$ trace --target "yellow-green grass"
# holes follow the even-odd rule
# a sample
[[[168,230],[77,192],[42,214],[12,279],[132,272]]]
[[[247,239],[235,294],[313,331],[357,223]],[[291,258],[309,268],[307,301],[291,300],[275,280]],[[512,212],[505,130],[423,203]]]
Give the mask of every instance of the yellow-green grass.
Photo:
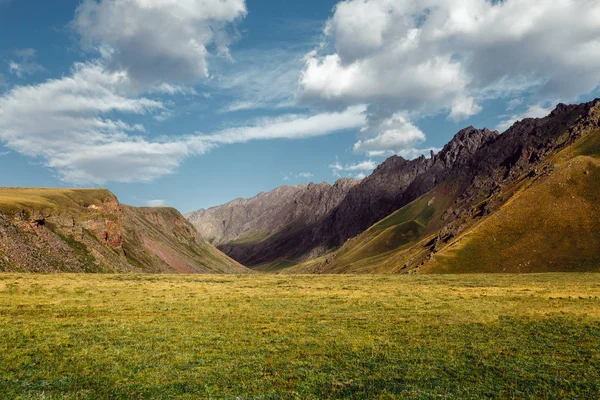
[[[255,271],[266,273],[276,273],[287,269],[296,265],[297,265],[297,262],[291,260],[281,259],[276,261],[257,265],[250,268]]]
[[[457,239],[455,243],[435,256],[434,262],[425,266],[424,270],[434,272],[507,272],[600,271],[600,131],[588,135],[574,145],[557,154],[549,160],[554,166],[554,171],[549,175],[532,182],[525,181],[509,201],[478,225]]]
[[[218,276],[138,275],[35,275],[1,274],[0,283],[0,398],[76,399],[121,398],[228,398],[232,399],[401,398],[597,398],[600,385],[600,274],[578,274],[379,276],[375,275],[278,276],[274,275]]]
[[[65,210],[86,205],[98,205],[103,201],[110,200],[115,197],[108,191],[104,189],[64,189],[42,188],[9,188],[5,187],[0,189],[0,211],[9,212],[17,212],[23,209],[32,209],[50,212],[58,209]]]

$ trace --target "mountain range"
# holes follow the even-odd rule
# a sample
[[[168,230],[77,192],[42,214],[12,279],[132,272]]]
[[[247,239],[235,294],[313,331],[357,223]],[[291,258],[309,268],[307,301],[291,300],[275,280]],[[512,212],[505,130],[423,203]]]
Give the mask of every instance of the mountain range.
[[[248,199],[237,199],[223,205],[183,215],[169,207],[133,207],[121,204],[113,193],[103,189],[0,188],[0,272],[65,272],[234,273],[270,272],[291,273],[420,273],[600,271],[600,99],[577,105],[560,104],[546,117],[520,120],[503,133],[471,127],[459,131],[439,153],[408,160],[396,155],[388,158],[363,180],[343,178],[331,185],[327,183],[284,186]]]
[[[600,270],[600,216],[597,205],[600,198],[600,100],[576,105],[559,104],[547,117],[523,119],[503,133],[470,127],[459,131],[439,153],[409,161],[394,155],[381,164],[371,175],[360,181],[343,179],[330,186],[326,183],[282,187],[249,199],[238,199],[226,204],[186,215],[202,235],[224,252],[244,265],[257,270],[310,273],[373,272],[515,272]]]

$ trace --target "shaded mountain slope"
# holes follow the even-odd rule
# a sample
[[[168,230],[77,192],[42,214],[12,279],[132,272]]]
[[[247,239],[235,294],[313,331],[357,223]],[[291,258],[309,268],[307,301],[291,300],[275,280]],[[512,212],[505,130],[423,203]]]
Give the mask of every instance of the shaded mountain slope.
[[[346,242],[341,249],[324,257],[290,268],[285,272],[331,273],[368,272],[511,272],[600,270],[600,214],[598,210],[600,161],[600,101],[596,101],[575,106],[559,105],[547,118],[523,120],[479,149],[474,156],[448,173],[445,179],[424,195],[373,226],[362,234]],[[415,179],[411,186],[427,188],[434,180],[426,172]],[[409,188],[399,197],[409,199],[419,191]]]
[[[285,265],[285,258],[304,255],[302,251],[294,253],[294,237],[307,228],[318,222],[335,209],[353,187],[359,182],[352,179],[340,179],[333,186],[326,183],[291,186],[282,186],[270,192],[260,194],[250,199],[237,199],[224,205],[204,210],[200,210],[186,215],[203,237],[232,257],[246,265],[256,265],[278,260],[280,265]],[[277,263],[266,267],[277,268]],[[282,243],[283,249],[277,245]]]
[[[177,211],[171,208],[138,208],[121,205],[113,194],[106,190],[98,189],[42,189],[0,188],[0,271],[57,272],[149,272],[188,273],[245,273],[247,269],[220,252],[201,238],[191,224]]]

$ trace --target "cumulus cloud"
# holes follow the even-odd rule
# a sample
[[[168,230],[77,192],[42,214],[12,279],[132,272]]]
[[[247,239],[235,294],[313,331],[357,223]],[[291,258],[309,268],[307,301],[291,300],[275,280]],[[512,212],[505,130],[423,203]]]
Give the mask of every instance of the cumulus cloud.
[[[421,130],[406,119],[403,115],[396,114],[391,117],[383,120],[375,125],[371,124],[369,127],[362,129],[362,135],[369,135],[371,136],[357,141],[353,147],[354,151],[360,153],[364,153],[371,157],[386,155],[390,153],[398,153],[412,148],[416,145],[426,140],[426,136]]]
[[[15,87],[0,97],[0,138],[8,148],[30,157],[41,158],[47,166],[55,169],[63,180],[77,184],[102,184],[110,180],[124,182],[151,180],[159,176],[172,172],[189,153],[206,151],[209,146],[202,148],[198,145],[192,150],[184,143],[167,143],[150,140],[144,137],[144,126],[126,123],[114,115],[148,114],[164,108],[163,103],[143,97],[128,97],[122,88],[128,88],[129,78],[125,72],[107,72],[101,65],[93,63],[80,63],[75,65],[70,76],[36,85]]]
[[[451,119],[457,121],[479,113],[484,100],[527,96],[533,104],[549,100],[568,101],[597,88],[600,82],[600,0],[543,0],[539,1],[517,0],[496,1],[482,0],[453,1],[449,0],[348,0],[337,3],[324,31],[325,41],[308,55],[300,81],[303,100],[344,106],[358,102],[369,105],[369,124],[373,130],[380,120],[400,111],[412,119],[444,112]],[[412,136],[382,130],[375,139],[358,143],[359,150],[392,142],[403,146],[402,140]],[[423,138],[419,135],[411,137],[419,142]]]
[[[343,168],[343,170],[348,171],[370,171],[374,170],[377,166],[377,165],[374,161],[368,160],[364,161],[353,164],[347,165]]]
[[[113,70],[127,70],[132,79],[139,83],[148,84],[167,82],[193,82],[209,76],[208,63],[207,59],[212,49],[217,54],[228,56],[228,46],[232,40],[230,25],[245,16],[247,12],[245,0],[85,0],[78,6],[72,26],[80,35],[84,47],[98,49],[102,57]]]

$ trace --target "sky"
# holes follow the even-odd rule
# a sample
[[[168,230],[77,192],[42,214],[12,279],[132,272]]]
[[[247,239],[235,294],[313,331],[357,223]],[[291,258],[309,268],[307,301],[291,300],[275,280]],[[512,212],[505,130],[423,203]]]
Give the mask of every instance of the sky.
[[[184,212],[210,207],[281,186],[314,181],[334,182],[341,177],[364,178],[393,153],[408,158],[439,151],[457,131],[467,126],[504,130],[520,118],[546,116],[558,102],[573,103],[600,97],[600,0],[349,0],[343,1],[217,0],[0,0],[0,186],[41,187],[106,187],[124,203],[139,206],[172,206]]]

